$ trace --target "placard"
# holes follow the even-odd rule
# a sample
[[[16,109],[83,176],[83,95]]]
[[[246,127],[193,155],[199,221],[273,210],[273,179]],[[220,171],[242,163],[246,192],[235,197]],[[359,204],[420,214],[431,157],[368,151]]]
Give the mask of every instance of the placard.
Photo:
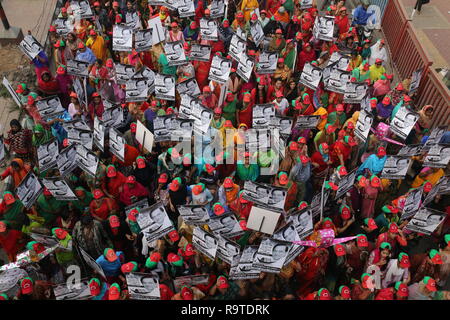
[[[95,259],[88,254],[82,247],[77,244],[76,247],[80,253],[80,255],[85,263],[97,274],[101,277],[106,281],[106,277],[104,272],[101,266],[97,263]]]
[[[135,121],[137,122],[135,138],[143,148],[145,148],[149,154],[152,150],[153,146],[154,136],[151,132],[151,131],[146,128],[144,124],[142,124],[139,120]]]
[[[126,280],[131,300],[160,300],[160,294],[159,279],[152,274],[143,273],[137,272],[131,272],[126,274]]]
[[[256,22],[252,23],[250,23],[250,34],[257,48],[264,40],[265,36],[261,22],[262,21],[257,20]]]
[[[121,161],[124,162],[125,150],[125,140],[121,134],[115,129],[110,127],[109,132],[109,151],[114,155]]]
[[[445,219],[447,215],[445,212],[438,211],[430,208],[422,207],[417,212],[414,216],[405,227],[405,229],[415,232],[422,233],[422,234],[431,235]]]
[[[112,42],[113,50],[116,51],[125,51],[127,52],[132,51],[133,37],[133,28],[124,25],[116,24],[114,25],[113,26],[113,35]]]
[[[450,176],[445,176],[447,177],[441,177],[441,179],[436,183],[428,194],[423,202],[423,206],[425,206],[433,200],[439,195],[446,194],[450,193]]]
[[[270,122],[269,127],[273,130],[278,129],[281,136],[286,136],[286,137],[290,135],[293,122],[293,118],[289,117],[284,117],[275,115],[275,116],[270,119]]]
[[[209,283],[209,279],[210,275],[208,274],[200,274],[196,275],[192,275],[177,277],[173,280],[173,284],[176,292],[182,291],[181,290],[183,286],[188,286],[190,287],[198,285],[206,285]]]
[[[313,4],[313,0],[300,0],[300,9],[306,9],[311,8]]]
[[[152,44],[155,45],[165,40],[165,38],[166,28],[162,26],[161,20],[159,15],[155,15],[157,16],[153,18],[148,21],[148,25],[151,30],[152,28]]]
[[[36,101],[36,107],[39,113],[43,119],[46,119],[60,115],[65,111],[64,107],[62,105],[58,96],[53,96],[45,98]]]
[[[184,140],[191,140],[191,136],[192,137],[195,124],[195,120],[191,119],[176,118],[172,123],[172,130],[170,136],[170,140],[180,142]]]
[[[381,175],[381,179],[403,179],[405,177],[411,162],[411,158],[399,156],[389,155],[386,160]]]
[[[426,151],[428,151],[431,147],[432,145],[437,144],[438,144],[444,135],[447,131],[448,125],[442,125],[444,126],[435,127],[431,132],[427,140],[423,146],[423,150]]]
[[[64,177],[70,174],[77,166],[76,157],[77,159],[75,145],[70,145],[70,146],[62,150],[58,156],[57,157],[57,165],[61,176]]]
[[[104,110],[102,117],[102,124],[107,128],[115,128],[120,127],[123,125],[124,119],[124,112],[122,107],[120,106],[113,108]]]
[[[351,72],[345,71],[340,70],[335,67],[331,70],[329,79],[325,83],[325,89],[334,92],[341,94],[345,94],[347,86],[347,85],[350,81],[351,77]]]
[[[131,79],[126,82],[125,94],[125,98],[127,102],[143,102],[147,100],[148,96],[148,88],[147,80],[143,78],[139,79]]]
[[[168,216],[166,211],[162,202],[158,202],[151,206],[142,210],[137,217],[137,222],[143,233],[145,238],[148,243],[152,243],[154,241],[159,239],[167,234],[174,229],[172,222]]]
[[[242,254],[239,258],[238,262],[232,273],[230,269],[230,279],[235,280],[241,280],[258,279],[261,271],[253,266],[259,246],[253,245],[248,245],[243,249]]]
[[[206,207],[201,205],[178,205],[177,208],[182,218],[185,222],[187,225],[201,226],[208,223],[210,219],[209,216],[208,211]]]
[[[277,68],[278,54],[277,52],[272,52],[264,51],[259,55],[259,59],[257,65],[257,74],[273,74]]]
[[[219,234],[225,237],[229,238],[233,238],[244,234],[244,230],[241,227],[235,216],[233,212],[228,212],[219,216],[215,216],[210,218],[208,225],[214,234]]]
[[[426,157],[425,157],[423,165],[426,166],[436,168],[446,168],[450,160],[450,144],[434,144],[436,145],[432,145]]]
[[[40,52],[44,50],[43,46],[31,35],[26,34],[23,39],[18,46],[21,51],[31,60],[33,60]]]
[[[344,103],[356,104],[361,103],[361,102],[364,98],[366,96],[367,88],[367,84],[364,82],[348,82],[346,86],[346,87],[344,95]]]
[[[231,39],[230,45],[228,53],[233,59],[238,60],[239,60],[240,55],[245,52],[247,47],[246,40],[245,40],[241,38],[236,34],[234,34]]]
[[[215,236],[218,241],[217,253],[217,257],[222,260],[231,265],[234,258],[240,254],[240,245],[235,242],[228,239],[220,235]]]
[[[210,61],[211,51],[211,46],[207,45],[196,44],[192,44],[190,53],[189,58],[190,60],[195,61],[199,61],[208,62]]]
[[[359,114],[359,116],[356,123],[354,132],[356,137],[363,142],[367,140],[373,121],[373,116],[362,109]]]
[[[6,88],[11,96],[15,102],[19,107],[22,107],[22,105],[19,97],[9,82],[6,77],[3,77],[3,79],[2,83]]]
[[[193,0],[178,0],[178,13],[180,17],[181,18],[185,18],[193,16],[195,16],[195,8]]]
[[[150,29],[147,29],[143,30],[139,30],[135,31],[135,48],[137,52],[140,52],[150,50],[152,46],[152,30]]]
[[[86,19],[91,18],[93,17],[93,13],[88,0],[79,0],[77,1],[70,1],[70,7],[72,11],[73,16],[78,19]]]
[[[316,16],[316,17],[313,28],[313,36],[317,39],[327,41],[333,41],[333,34],[334,30],[335,18],[334,16]]]
[[[54,286],[53,290],[56,300],[88,300],[92,297],[89,285],[89,279],[86,278],[79,281],[75,284],[68,282],[61,283]]]
[[[79,144],[84,146],[90,150],[92,150],[93,144],[93,131],[79,130],[73,128],[68,130],[67,129],[68,134],[67,138],[70,144]]]
[[[79,200],[73,191],[64,179],[56,177],[52,177],[50,178],[43,178],[42,181],[43,185],[47,188],[54,198],[59,201],[74,201]]]
[[[125,25],[133,30],[136,30],[141,28],[140,16],[139,15],[137,11],[132,12],[130,11],[124,11],[126,12],[121,14],[124,16],[125,21]]]
[[[200,252],[209,258],[209,259],[214,260],[217,252],[218,244],[216,237],[212,234],[204,230],[199,227],[194,227],[193,232],[192,243],[195,248]]]
[[[193,105],[193,109],[191,110],[190,119],[195,120],[194,125],[194,131],[201,134],[205,134],[207,131],[213,118],[213,111],[210,109],[205,107],[199,103],[194,103]]]
[[[186,58],[185,52],[183,48],[183,44],[182,41],[177,41],[173,42],[166,42],[164,46],[164,50],[168,61],[168,65],[171,66],[186,65],[188,62]]]
[[[291,215],[287,218],[287,221],[292,223],[300,239],[301,240],[302,240],[313,233],[314,229],[313,218],[313,213],[311,209],[312,208],[307,208],[303,210],[301,210]]]
[[[336,51],[334,52],[333,52],[327,64],[327,67],[330,67],[330,70],[334,68],[336,68],[341,71],[347,71],[348,68],[351,61],[351,56],[342,53],[337,51]]]
[[[320,116],[316,115],[306,116],[299,115],[297,118],[297,123],[296,121],[295,128],[298,130],[311,129],[315,129],[319,123],[320,119]]]
[[[236,73],[246,82],[249,82],[255,63],[254,59],[251,58],[244,53],[242,53],[240,57]]]
[[[99,161],[99,159],[94,152],[91,151],[87,149],[84,145],[78,144],[76,145],[77,159],[77,165],[84,171],[92,177],[95,178]]]
[[[210,67],[209,75],[208,79],[211,80],[215,81],[221,84],[225,84],[228,81],[232,65],[232,64],[231,60],[215,55],[212,60],[211,69]]]
[[[18,198],[27,209],[30,209],[40,195],[43,191],[43,187],[39,180],[35,174],[30,171],[23,179],[16,189],[16,194]]]
[[[341,177],[341,181],[340,179],[338,186],[338,191],[337,189],[336,194],[335,199],[338,199],[345,195],[345,193],[349,191],[353,186],[355,182],[356,176],[356,169],[354,169],[354,170],[346,175]]]
[[[419,115],[415,112],[403,106],[397,111],[397,112],[392,120],[390,124],[390,130],[399,137],[405,140],[409,134],[414,126],[416,122],[419,118]]]
[[[205,40],[218,41],[218,25],[216,20],[201,18],[200,21],[200,36],[202,40]]]
[[[293,222],[289,222],[284,226],[276,231],[273,235],[273,239],[274,239],[286,242],[290,242],[290,246],[288,254],[284,263],[284,266],[288,265],[292,261],[304,250],[304,246],[294,244],[291,242],[296,241],[300,241],[301,239],[296,229],[298,229],[294,226]]]
[[[400,149],[398,153],[397,154],[398,156],[409,157],[417,156],[421,154],[423,149],[423,145],[421,144],[414,144],[410,145],[406,145]]]
[[[421,205],[421,201],[423,192],[423,188],[419,187],[421,188],[416,188],[409,192],[409,194],[405,201],[405,203],[403,207],[402,214],[400,220],[404,220],[408,219],[414,215],[419,209]]]
[[[52,141],[37,147],[38,166],[41,173],[46,171],[47,170],[56,166],[57,162],[57,158],[59,153],[58,148],[58,143],[56,140],[52,140]]]
[[[135,70],[134,66],[130,65],[116,63],[115,66],[116,75],[116,79],[118,84],[126,84],[127,81],[131,79],[131,77],[135,74]]]
[[[301,74],[299,82],[305,86],[313,90],[317,89],[319,84],[322,77],[322,69],[318,67],[311,65],[311,63],[306,63]]]
[[[211,2],[210,9],[210,17],[214,19],[222,17],[225,15],[225,2],[221,0],[214,0]]]
[[[159,99],[173,101],[175,100],[175,84],[176,82],[175,77],[169,75],[157,74],[155,76],[155,95],[157,99]]]
[[[281,215],[281,213],[273,211],[267,209],[262,207],[258,207],[257,205],[253,205],[251,210],[249,216],[247,223],[247,228],[253,230],[261,232],[272,235],[278,223],[279,218]]]
[[[408,94],[410,96],[415,92],[416,92],[419,87],[423,72],[423,68],[419,68],[412,73],[411,81]]]
[[[180,95],[190,95],[194,97],[198,97],[201,93],[201,92],[196,79],[195,80],[195,77],[187,80],[185,80],[181,82],[176,85],[176,89]]]
[[[93,144],[94,143],[103,153],[104,151],[104,140],[106,127],[103,124],[101,120],[99,120],[97,116],[95,116],[94,121]]]
[[[254,106],[253,105],[252,116],[252,127],[255,128],[267,128],[271,122],[271,118],[275,117],[275,105],[272,103],[269,103],[265,104],[258,104]]]
[[[253,263],[253,267],[263,272],[274,273],[280,273],[289,252],[290,246],[288,243],[269,238],[264,238],[261,242],[256,255],[255,259]]]
[[[87,62],[73,59],[69,59],[68,58],[66,68],[67,66],[67,74],[72,76],[83,77],[88,77],[89,75],[89,63]]]
[[[167,141],[171,141],[171,135],[173,124],[171,123],[175,121],[175,116],[174,114],[170,114],[168,115],[158,116],[154,118],[153,123],[154,141],[157,142]]]

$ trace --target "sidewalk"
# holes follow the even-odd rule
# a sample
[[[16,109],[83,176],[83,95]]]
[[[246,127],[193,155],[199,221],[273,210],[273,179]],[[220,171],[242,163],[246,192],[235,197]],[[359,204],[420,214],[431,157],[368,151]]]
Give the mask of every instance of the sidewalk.
[[[417,37],[422,43],[434,62],[433,67],[434,69],[443,68],[449,68],[450,64],[450,0],[432,0],[430,3],[423,5],[420,15],[416,12],[413,18],[412,23],[416,30]],[[411,16],[416,0],[401,0],[409,17]]]

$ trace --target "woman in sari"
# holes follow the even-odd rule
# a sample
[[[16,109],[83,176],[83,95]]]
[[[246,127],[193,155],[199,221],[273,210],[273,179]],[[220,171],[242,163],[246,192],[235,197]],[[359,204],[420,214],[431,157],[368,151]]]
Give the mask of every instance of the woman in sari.
[[[38,81],[38,86],[39,90],[44,94],[42,95],[49,96],[54,95],[59,93],[59,86],[58,82],[54,79],[50,72],[45,70],[42,73],[37,75]]]
[[[3,194],[3,200],[0,204],[0,215],[3,222],[6,222],[9,228],[20,231],[25,224],[28,219],[24,211],[26,209],[23,205],[20,200],[16,199],[13,194],[9,191],[5,191]]]
[[[37,148],[38,147],[49,142],[53,137],[51,131],[45,129],[43,125],[41,124],[36,124],[33,129],[32,143],[33,147]]]
[[[358,175],[365,174],[367,169],[367,172],[369,176],[373,174],[379,174],[382,170],[386,161],[387,157],[385,148],[383,147],[379,147],[376,154],[373,154],[368,157],[361,165],[358,169],[357,174]]]
[[[61,66],[57,68],[56,76],[55,79],[58,84],[60,94],[59,95],[60,101],[64,108],[68,108],[68,106],[70,102],[69,97],[72,86],[73,85],[71,76],[68,75],[66,71],[66,67],[65,66]]]
[[[16,119],[10,120],[10,125],[11,129],[8,133],[7,137],[4,139],[4,143],[10,145],[10,150],[15,156],[25,160],[30,158],[31,154],[32,133],[30,130],[23,128],[19,121]]]
[[[301,267],[297,274],[296,274],[298,282],[300,285],[297,291],[297,295],[301,297],[314,290],[314,289],[322,277],[324,276],[328,261],[329,257],[329,254],[326,248],[320,248],[310,247],[295,259],[300,263]]]
[[[14,158],[11,162],[11,164],[0,176],[1,180],[4,180],[7,176],[11,176],[14,184],[14,187],[17,187],[28,173],[31,169],[30,165],[29,164],[25,164],[22,159],[18,158]]]
[[[312,174],[313,172],[313,184],[316,189],[322,184],[322,180],[325,179],[327,173],[332,163],[332,162],[329,156],[329,147],[327,143],[321,143],[319,146],[319,150],[313,153],[311,157],[311,163],[313,167]]]
[[[104,190],[108,197],[115,199],[118,199],[120,194],[121,193],[126,181],[126,177],[119,171],[117,171],[115,166],[113,165],[108,165],[106,168],[106,180],[105,178],[106,186],[106,190]]]
[[[379,191],[382,190],[381,182],[380,178],[375,175],[372,175],[368,184],[364,187],[362,204],[361,213],[362,218],[372,218],[374,214],[376,201]]]
[[[81,213],[82,213],[86,212],[86,208],[89,208],[89,206],[92,200],[93,200],[93,196],[91,192],[87,191],[86,189],[81,186],[75,188],[74,192],[79,200],[69,202],[69,207],[72,207],[76,209]]]

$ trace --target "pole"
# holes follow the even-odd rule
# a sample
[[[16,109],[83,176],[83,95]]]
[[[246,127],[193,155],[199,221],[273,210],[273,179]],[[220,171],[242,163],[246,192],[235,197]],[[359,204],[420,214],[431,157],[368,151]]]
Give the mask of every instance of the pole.
[[[2,22],[5,29],[5,30],[9,30],[10,29],[10,25],[8,21],[3,8],[1,2],[0,3],[0,18]]]

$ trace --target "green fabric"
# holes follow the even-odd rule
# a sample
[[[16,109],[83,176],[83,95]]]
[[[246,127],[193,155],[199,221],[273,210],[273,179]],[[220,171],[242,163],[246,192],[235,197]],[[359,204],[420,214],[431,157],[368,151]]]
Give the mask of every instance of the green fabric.
[[[288,69],[293,69],[293,67],[295,56],[295,50],[291,50],[284,59],[284,63],[290,68]],[[285,50],[284,48],[283,51]]]
[[[339,119],[341,125],[343,125],[344,124],[346,120],[346,116],[345,113],[343,113],[340,115],[338,115],[336,111],[331,113],[330,113],[327,118],[327,123],[332,125],[335,124],[338,119]]]
[[[79,199],[71,202],[73,206],[82,212],[83,212],[86,207],[89,207],[90,204],[93,199],[93,196],[91,192],[89,192],[83,188],[81,187],[79,187],[83,189],[85,194],[85,198],[81,200]]]
[[[51,131],[47,130],[40,124],[36,124],[33,129],[32,143],[34,147],[36,147],[47,143],[51,140],[53,136],[52,137]],[[43,134],[42,135],[40,138],[37,137],[35,133],[37,131]]]
[[[59,249],[56,252],[56,258],[59,264],[66,264],[74,260],[74,255],[72,251],[73,250],[69,250]],[[59,240],[60,245],[64,246],[62,247],[68,248],[69,244],[69,243],[72,239],[71,235],[67,235],[65,239],[61,240]]]
[[[271,149],[267,152],[258,152],[258,165],[263,168],[266,168],[271,166],[272,162],[275,158],[276,157],[276,153]]]
[[[286,0],[284,4],[283,5],[283,6],[290,15],[293,13],[294,9],[294,4],[293,0]]]
[[[226,104],[223,109],[222,111],[223,111],[222,117],[226,120],[230,120],[233,124],[234,128],[235,127],[237,126],[236,111],[236,106],[237,100],[235,99],[231,102]]]
[[[356,78],[357,83],[358,82],[362,82],[370,78],[370,71],[368,71],[364,74],[362,74],[360,68],[356,68],[352,71],[352,75],[355,79]]]
[[[175,76],[176,74],[177,67],[175,66],[170,66],[168,65],[168,61],[166,56],[163,52],[159,57],[158,62],[162,68],[161,71],[162,74],[171,75]]]
[[[65,209],[67,205],[65,202],[57,200],[53,197],[49,199],[47,199],[42,193],[38,198],[36,202],[37,211],[41,217],[42,216],[45,220],[45,224],[51,224],[56,218],[58,213]]]
[[[247,166],[243,164],[237,164],[237,176],[243,181],[255,181],[259,176],[259,166],[256,164],[250,164]]]
[[[16,201],[7,209],[5,211],[2,218],[2,221],[6,222],[11,229],[20,230],[22,229],[23,223],[24,225],[26,219],[26,215],[24,212],[24,207],[22,203],[18,200],[16,198]]]
[[[379,215],[374,219],[374,220],[377,225],[380,229],[379,230],[380,233],[386,232],[388,228],[389,224],[393,222],[398,223],[399,219],[398,215],[391,215],[388,217],[383,213]]]

